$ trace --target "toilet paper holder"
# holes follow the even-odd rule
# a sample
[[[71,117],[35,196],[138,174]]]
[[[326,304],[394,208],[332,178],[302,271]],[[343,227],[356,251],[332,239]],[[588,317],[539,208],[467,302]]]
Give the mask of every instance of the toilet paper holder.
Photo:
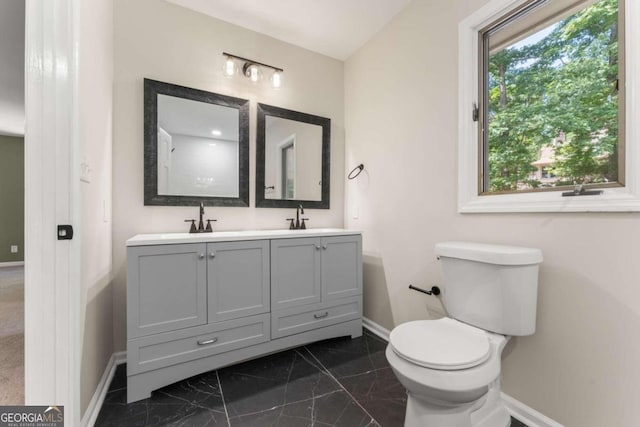
[[[438,296],[441,292],[440,288],[437,286],[432,286],[430,290],[426,290],[421,288],[414,287],[414,286],[410,284],[409,289],[413,290],[429,295],[433,295]]]

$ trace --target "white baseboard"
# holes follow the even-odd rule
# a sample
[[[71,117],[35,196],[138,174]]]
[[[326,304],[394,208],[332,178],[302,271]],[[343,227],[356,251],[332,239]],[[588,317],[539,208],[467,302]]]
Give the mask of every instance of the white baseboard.
[[[5,267],[11,267],[24,266],[24,261],[17,261],[15,262],[0,262],[0,268]]]
[[[551,419],[512,397],[504,393],[500,393],[507,409],[513,417],[524,423],[529,427],[564,427],[563,425]],[[368,330],[388,342],[390,331],[373,321],[363,316],[363,326]]]
[[[364,327],[371,332],[388,342],[389,338],[390,331],[382,326],[371,320],[365,317],[362,318],[363,323],[363,327]]]
[[[508,411],[510,412],[512,416],[528,426],[529,427],[564,427],[563,425],[553,420],[521,402],[504,393],[500,393],[502,398]]]
[[[93,427],[96,421],[115,373],[116,366],[126,362],[126,351],[116,353],[112,354],[99,383],[81,421],[81,427]]]

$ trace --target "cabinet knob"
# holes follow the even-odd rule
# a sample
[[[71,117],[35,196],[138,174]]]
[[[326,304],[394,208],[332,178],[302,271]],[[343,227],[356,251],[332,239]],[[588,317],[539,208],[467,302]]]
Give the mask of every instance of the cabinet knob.
[[[200,345],[206,345],[211,344],[217,342],[218,338],[216,337],[211,339],[205,340],[200,340],[197,342],[199,346]]]
[[[322,249],[325,250],[327,249],[327,245],[326,244],[322,246]]]
[[[315,246],[316,250],[320,250],[320,245],[317,245]]]
[[[204,253],[200,253],[199,255],[199,259],[204,259],[205,257]]]
[[[214,258],[215,256],[215,252],[212,252],[209,254],[210,258]]]

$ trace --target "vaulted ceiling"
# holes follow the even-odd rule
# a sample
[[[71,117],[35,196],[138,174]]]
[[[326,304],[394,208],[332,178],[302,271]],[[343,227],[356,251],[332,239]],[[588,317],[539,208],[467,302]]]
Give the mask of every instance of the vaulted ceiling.
[[[340,60],[345,60],[382,28],[402,9],[408,4],[411,0],[165,0],[173,3],[212,16],[219,19]]]

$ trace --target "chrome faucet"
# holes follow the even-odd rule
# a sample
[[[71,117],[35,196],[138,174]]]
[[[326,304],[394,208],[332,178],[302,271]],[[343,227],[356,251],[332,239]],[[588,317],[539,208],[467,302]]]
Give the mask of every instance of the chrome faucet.
[[[310,219],[306,218],[300,218],[300,215],[304,215],[304,209],[302,205],[300,203],[296,209],[296,218],[287,218],[287,221],[290,221],[290,225],[289,229],[306,229],[306,226],[305,221],[307,221]]]

